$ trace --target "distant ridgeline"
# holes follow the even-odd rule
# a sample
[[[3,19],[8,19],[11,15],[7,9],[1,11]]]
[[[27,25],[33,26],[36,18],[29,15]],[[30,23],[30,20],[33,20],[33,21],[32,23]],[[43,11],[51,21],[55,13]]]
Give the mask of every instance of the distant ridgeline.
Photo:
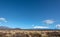
[[[35,31],[33,30],[38,31],[60,31],[60,29],[26,29],[16,28],[12,28],[5,26],[0,26],[0,30],[30,30],[28,31],[32,30]]]

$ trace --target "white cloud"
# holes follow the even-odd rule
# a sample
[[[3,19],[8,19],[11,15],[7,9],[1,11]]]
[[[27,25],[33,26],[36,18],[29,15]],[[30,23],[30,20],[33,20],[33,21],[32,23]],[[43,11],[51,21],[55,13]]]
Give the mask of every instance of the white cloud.
[[[42,26],[34,26],[33,28],[44,29],[48,28],[50,27]]]
[[[58,29],[60,29],[60,24],[57,24],[56,27]]]
[[[47,24],[52,24],[56,21],[52,20],[44,20],[43,22]]]
[[[6,22],[8,21],[4,18],[0,18],[0,22]]]

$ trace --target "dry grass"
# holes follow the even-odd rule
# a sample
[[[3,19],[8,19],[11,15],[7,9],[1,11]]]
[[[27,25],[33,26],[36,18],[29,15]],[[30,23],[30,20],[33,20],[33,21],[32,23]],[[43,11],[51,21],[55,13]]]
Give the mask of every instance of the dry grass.
[[[29,32],[28,30],[0,30],[0,37],[55,37],[54,35],[59,36],[60,37],[60,31],[35,31],[35,30],[32,31],[31,29]],[[55,35],[53,32],[57,32]],[[53,33],[53,34],[52,33]],[[51,34],[52,34],[52,35]],[[57,34],[57,35],[56,34]]]

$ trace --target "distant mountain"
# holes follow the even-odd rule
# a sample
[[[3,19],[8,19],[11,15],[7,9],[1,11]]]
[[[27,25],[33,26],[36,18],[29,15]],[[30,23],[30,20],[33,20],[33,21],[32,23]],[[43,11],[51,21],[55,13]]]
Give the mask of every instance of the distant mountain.
[[[20,30],[20,28],[12,28],[5,26],[0,26],[0,30],[10,30],[11,29],[16,30]]]
[[[12,28],[16,30],[21,30],[21,28]]]
[[[60,29],[26,29],[16,28],[12,28],[5,26],[0,26],[0,30],[36,30],[34,31],[39,30],[37,31],[44,30],[60,30]]]
[[[0,26],[0,29],[12,29],[6,26]]]

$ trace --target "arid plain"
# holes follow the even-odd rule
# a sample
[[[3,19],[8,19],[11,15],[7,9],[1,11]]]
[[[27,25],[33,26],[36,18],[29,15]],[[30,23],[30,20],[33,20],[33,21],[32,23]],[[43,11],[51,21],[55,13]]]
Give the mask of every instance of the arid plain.
[[[60,30],[0,30],[0,37],[60,37]]]

